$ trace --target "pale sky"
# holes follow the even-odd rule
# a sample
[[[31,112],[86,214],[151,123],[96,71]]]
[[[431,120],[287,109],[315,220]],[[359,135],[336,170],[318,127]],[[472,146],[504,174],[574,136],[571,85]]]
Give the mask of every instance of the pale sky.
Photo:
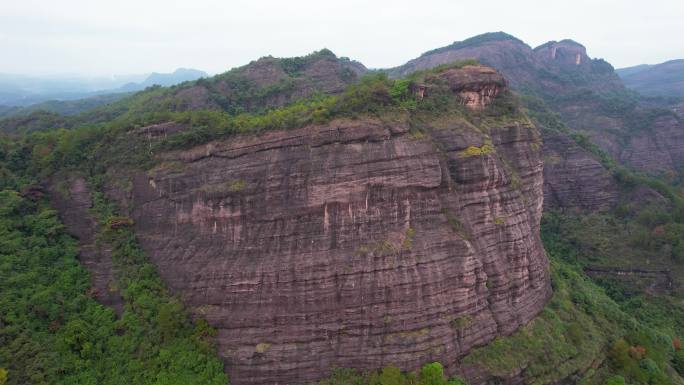
[[[616,67],[659,62],[684,57],[684,0],[562,0],[466,0],[375,1],[279,0],[108,0],[0,0],[0,73],[105,75],[171,71],[179,67],[192,67],[212,73],[219,73],[266,55],[282,56],[299,56],[327,46],[339,56],[347,56],[373,68],[397,66],[426,51],[485,32],[502,31],[512,34],[534,47],[547,41],[570,38],[585,45],[590,56],[606,59]]]

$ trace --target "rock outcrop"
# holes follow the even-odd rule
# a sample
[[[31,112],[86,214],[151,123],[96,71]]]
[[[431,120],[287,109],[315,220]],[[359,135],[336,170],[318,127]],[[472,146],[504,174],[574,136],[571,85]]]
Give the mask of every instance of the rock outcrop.
[[[462,103],[471,109],[476,110],[483,110],[492,100],[507,87],[507,83],[504,77],[491,67],[470,65],[457,69],[451,69],[444,71],[432,76],[432,79],[439,78],[446,81],[451,91],[457,94]]]
[[[187,150],[163,154],[163,162],[152,170],[134,175],[131,194],[111,193],[127,206],[140,241],[168,286],[182,297],[195,314],[204,316],[218,331],[219,353],[225,360],[233,384],[301,383],[325,377],[333,366],[372,369],[391,364],[412,370],[429,361],[454,362],[474,347],[511,333],[535,317],[551,294],[548,264],[539,236],[542,201],[542,160],[539,133],[527,120],[502,119],[500,124],[480,131],[462,117],[447,115],[426,121],[423,135],[411,133],[406,118],[341,120],[297,129],[221,140]],[[474,70],[465,68],[464,74],[446,72],[443,79],[459,90],[454,80]],[[488,79],[499,74],[484,71],[485,78],[472,79],[484,89],[492,89]],[[477,105],[485,105],[488,99],[482,97]]]

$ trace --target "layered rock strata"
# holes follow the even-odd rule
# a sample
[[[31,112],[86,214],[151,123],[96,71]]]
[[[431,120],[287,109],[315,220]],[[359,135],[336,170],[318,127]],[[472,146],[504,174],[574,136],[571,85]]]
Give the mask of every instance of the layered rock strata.
[[[567,136],[561,133],[547,131],[544,135],[544,145],[543,149],[544,159],[544,209],[579,209],[589,211],[604,211],[613,207],[618,202],[618,189],[617,184],[611,172],[604,167],[601,163]]]
[[[503,76],[491,67],[470,65],[459,69],[451,69],[432,76],[428,81],[437,79],[446,81],[451,91],[457,94],[462,103],[469,108],[475,110],[483,110],[492,100],[507,87],[507,83]]]
[[[219,353],[225,360],[233,384],[301,383],[325,377],[333,366],[372,369],[391,364],[412,370],[429,361],[452,363],[472,348],[514,331],[537,315],[550,295],[548,264],[538,235],[542,204],[542,157],[537,129],[522,121],[512,121],[480,131],[461,118],[442,117],[426,124],[427,135],[412,134],[407,120],[397,119],[387,122],[374,118],[334,121],[327,124],[218,141],[166,155],[158,168],[134,176],[128,203],[140,241],[169,287],[181,295],[195,314],[203,316],[218,330]]]

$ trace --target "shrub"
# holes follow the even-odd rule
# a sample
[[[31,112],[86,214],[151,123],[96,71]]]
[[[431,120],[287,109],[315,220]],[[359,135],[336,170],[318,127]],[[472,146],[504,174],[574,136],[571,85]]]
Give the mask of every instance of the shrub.
[[[133,224],[133,220],[127,217],[121,216],[113,216],[108,219],[106,226],[110,229],[119,229],[132,226]]]
[[[480,147],[474,146],[470,146],[463,150],[458,153],[460,157],[465,157],[480,156],[493,153],[495,150],[494,146],[487,144],[485,144]]]
[[[383,369],[380,375],[379,380],[380,385],[402,385],[406,384],[406,379],[404,375],[399,368],[391,365],[384,368]]]

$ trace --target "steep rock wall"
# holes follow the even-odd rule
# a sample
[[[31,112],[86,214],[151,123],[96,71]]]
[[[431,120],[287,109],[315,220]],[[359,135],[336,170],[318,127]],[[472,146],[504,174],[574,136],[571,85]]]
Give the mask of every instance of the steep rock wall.
[[[544,159],[544,209],[577,209],[591,211],[603,211],[611,208],[618,202],[618,187],[613,175],[597,160],[589,153],[564,134],[548,130],[543,135],[544,145],[543,149]]]
[[[377,368],[391,363],[411,370],[430,360],[452,363],[471,348],[512,332],[532,319],[544,305],[550,294],[547,262],[538,234],[542,203],[542,162],[537,130],[518,121],[493,129],[487,138],[461,121],[442,121],[429,128],[431,138],[418,139],[409,133],[407,122],[386,123],[375,119],[335,121],[329,124],[210,143],[185,151],[167,154],[160,167],[134,177],[130,208],[141,242],[170,288],[181,294],[185,302],[217,328],[220,353],[235,384],[299,383],[324,377],[332,367]],[[468,146],[483,147],[489,140],[496,151],[468,156]]]

